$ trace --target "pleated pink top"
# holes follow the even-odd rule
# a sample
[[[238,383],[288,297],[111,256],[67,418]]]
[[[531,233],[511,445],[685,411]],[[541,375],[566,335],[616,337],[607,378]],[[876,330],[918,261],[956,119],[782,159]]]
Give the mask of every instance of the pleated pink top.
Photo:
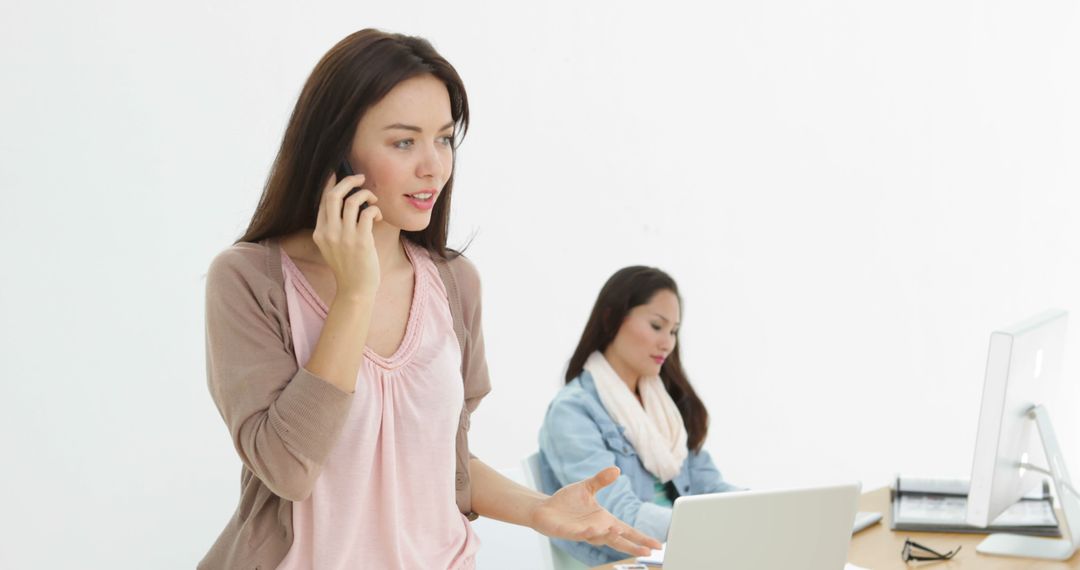
[[[463,401],[460,346],[455,335],[446,290],[427,251],[405,240],[405,249],[414,269],[414,291],[404,340],[392,356],[385,358],[366,348],[347,422],[308,499],[293,503],[294,541],[279,570],[324,570],[364,568],[422,570],[466,570],[474,568],[479,543],[467,519],[459,512],[455,500],[455,437]],[[309,359],[329,311],[300,271],[282,249],[282,264],[296,358],[301,367]]]

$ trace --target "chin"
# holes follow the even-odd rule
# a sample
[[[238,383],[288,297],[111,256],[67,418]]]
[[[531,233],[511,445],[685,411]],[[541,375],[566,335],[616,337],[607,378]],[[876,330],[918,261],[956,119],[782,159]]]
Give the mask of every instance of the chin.
[[[398,221],[401,223],[391,223],[396,227],[397,227],[403,231],[416,232],[421,231],[429,227],[431,220],[431,216],[410,216]]]

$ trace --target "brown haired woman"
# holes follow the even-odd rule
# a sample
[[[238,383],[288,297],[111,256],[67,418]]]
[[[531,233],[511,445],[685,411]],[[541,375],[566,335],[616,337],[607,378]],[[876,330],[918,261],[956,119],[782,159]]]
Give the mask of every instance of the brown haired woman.
[[[676,340],[681,320],[680,298],[675,281],[660,269],[638,266],[620,269],[603,285],[567,370],[566,384],[550,405],[540,434],[540,471],[543,490],[553,492],[571,487],[581,474],[617,466],[622,471],[616,482],[595,495],[601,506],[648,536],[666,537],[674,499],[679,496],[721,492],[737,489],[724,481],[703,446],[708,428],[708,413],[684,373]],[[607,546],[557,538],[556,545],[590,566],[605,564],[625,557]]]
[[[615,519],[595,502],[594,494],[619,476],[616,469],[604,469],[549,497],[514,484],[471,455],[466,441],[470,414],[489,389],[480,322],[479,278],[470,261],[446,247],[456,145],[469,124],[466,92],[456,70],[423,39],[365,29],[345,38],[321,58],[302,90],[257,209],[244,236],[214,259],[208,274],[206,320],[208,384],[242,462],[241,497],[235,513],[199,567],[205,568],[449,568],[473,569],[478,543],[468,521],[478,515],[531,527],[544,534],[645,554],[659,543]]]

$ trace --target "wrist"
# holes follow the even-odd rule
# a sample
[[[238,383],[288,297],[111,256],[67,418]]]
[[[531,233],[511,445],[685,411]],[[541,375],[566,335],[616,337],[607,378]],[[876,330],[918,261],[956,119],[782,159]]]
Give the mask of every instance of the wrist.
[[[374,305],[375,294],[361,291],[354,291],[345,290],[337,292],[331,305],[340,306],[344,308],[365,309],[369,308]]]
[[[543,533],[540,528],[538,514],[541,508],[549,496],[540,494],[536,494],[529,497],[525,511],[525,520],[528,526],[534,530]]]

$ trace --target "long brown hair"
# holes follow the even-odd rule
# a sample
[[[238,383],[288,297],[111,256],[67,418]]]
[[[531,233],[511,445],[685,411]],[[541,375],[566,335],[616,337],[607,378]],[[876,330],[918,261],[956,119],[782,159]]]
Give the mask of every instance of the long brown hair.
[[[416,76],[430,74],[442,81],[448,90],[455,129],[454,153],[468,126],[469,118],[467,98],[463,83],[455,69],[423,38],[388,33],[373,29],[363,29],[344,38],[321,59],[306,82],[290,118],[279,150],[248,228],[238,242],[255,242],[265,238],[281,236],[301,229],[314,227],[323,186],[328,177],[348,154],[358,123],[365,112],[389,93],[397,84]],[[453,178],[452,173],[434,207],[430,224],[423,230],[402,232],[404,237],[445,259]]]
[[[667,289],[679,297],[681,311],[682,303],[675,281],[660,269],[642,266],[632,266],[621,269],[611,276],[601,289],[577,346],[569,362],[565,380],[567,384],[580,375],[589,356],[595,351],[603,352],[614,340],[621,325],[630,311],[635,307],[649,303],[657,292]],[[664,387],[671,396],[681,415],[688,434],[688,448],[699,452],[706,438],[709,420],[708,413],[703,403],[692,387],[682,366],[678,342],[661,367],[660,374]]]

